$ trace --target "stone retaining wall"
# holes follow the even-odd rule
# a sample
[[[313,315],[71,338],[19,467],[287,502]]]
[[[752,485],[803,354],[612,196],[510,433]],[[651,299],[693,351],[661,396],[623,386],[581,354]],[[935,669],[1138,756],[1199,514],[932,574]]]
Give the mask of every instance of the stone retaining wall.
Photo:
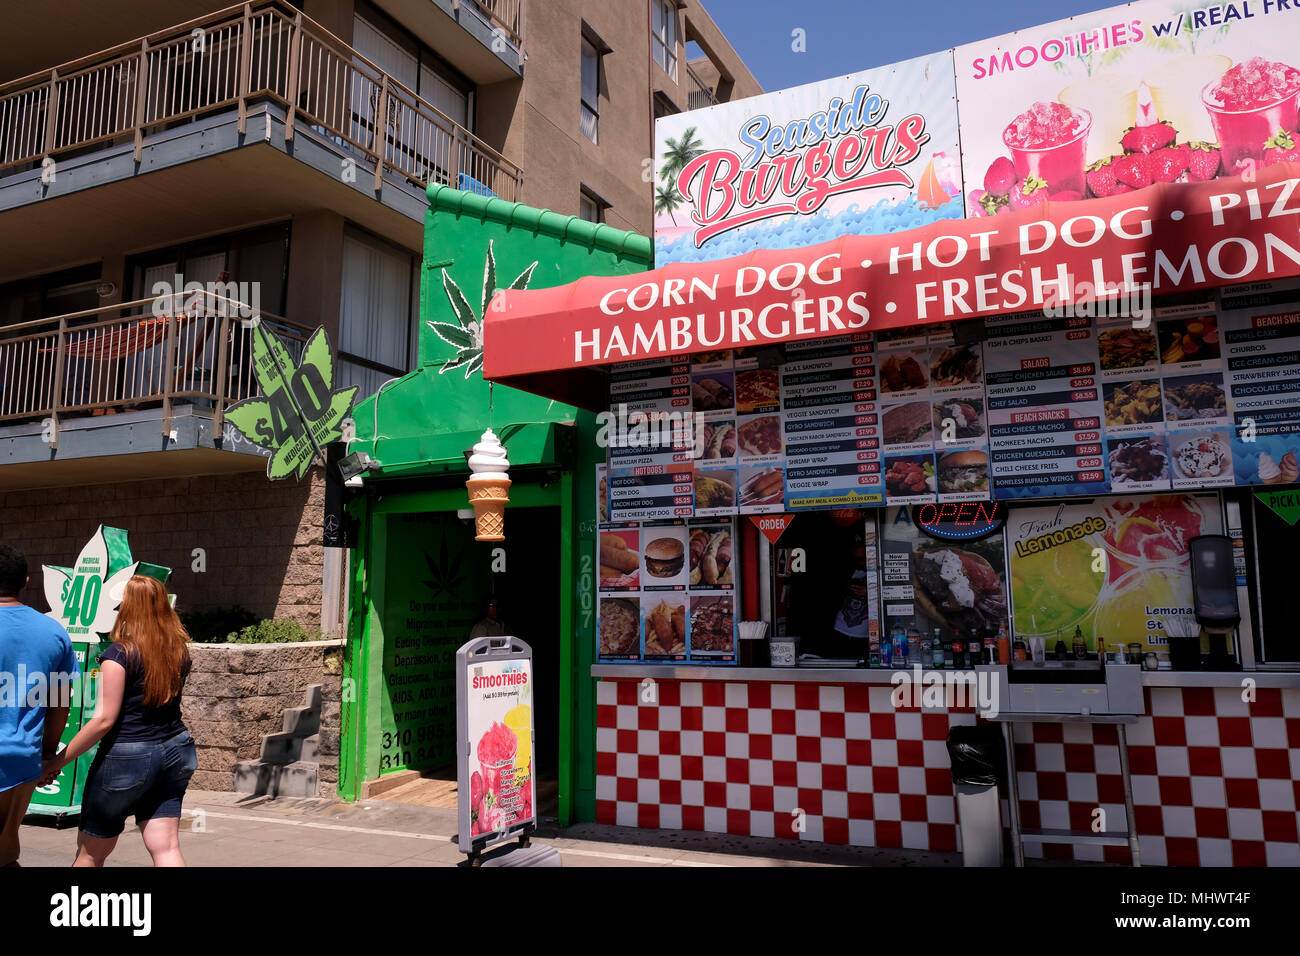
[[[302,705],[307,686],[322,684],[319,778],[322,796],[337,795],[343,641],[335,640],[293,644],[191,644],[192,667],[185,687],[182,704],[184,720],[198,746],[198,768],[190,784],[196,790],[233,791],[233,769],[236,761],[258,759],[263,735],[282,730],[282,710]]]

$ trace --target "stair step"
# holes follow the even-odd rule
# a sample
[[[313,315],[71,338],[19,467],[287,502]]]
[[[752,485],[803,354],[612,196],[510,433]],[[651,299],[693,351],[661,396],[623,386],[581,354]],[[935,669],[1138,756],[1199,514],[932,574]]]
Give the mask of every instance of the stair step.
[[[236,792],[270,796],[315,797],[319,792],[319,767],[314,763],[300,761],[284,764],[272,764],[261,761],[242,761],[236,764],[234,772]]]
[[[316,733],[320,730],[319,715],[319,710],[304,706],[284,709],[282,731],[298,737],[305,737]]]

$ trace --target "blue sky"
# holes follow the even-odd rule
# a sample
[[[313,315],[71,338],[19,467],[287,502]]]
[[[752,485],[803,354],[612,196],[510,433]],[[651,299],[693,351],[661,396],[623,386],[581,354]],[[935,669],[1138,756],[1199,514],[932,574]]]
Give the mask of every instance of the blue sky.
[[[776,90],[862,70],[1115,5],[1084,0],[1040,0],[1032,5],[1014,0],[903,2],[896,0],[803,0],[799,2],[768,0],[702,0],[706,8],[766,90]],[[792,52],[792,31],[798,27],[806,31],[806,53]]]

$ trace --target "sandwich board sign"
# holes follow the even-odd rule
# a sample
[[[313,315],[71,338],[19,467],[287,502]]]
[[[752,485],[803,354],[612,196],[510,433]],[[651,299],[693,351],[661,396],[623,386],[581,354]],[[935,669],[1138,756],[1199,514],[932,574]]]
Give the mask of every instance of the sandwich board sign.
[[[96,710],[99,670],[95,659],[109,644],[108,636],[115,622],[126,583],[135,574],[147,575],[165,582],[171,573],[169,568],[133,560],[126,530],[100,526],[79,553],[72,567],[43,565],[44,594],[51,608],[47,615],[62,624],[70,636],[80,671],[72,686],[69,714],[62,741],[66,746]],[[29,807],[32,814],[63,816],[78,813],[87,775],[97,750],[97,745],[63,769],[49,785],[36,788]]]
[[[457,710],[458,846],[475,864],[483,850],[494,844],[518,837],[524,846],[536,826],[535,806],[532,650],[526,643],[514,637],[486,637],[469,640],[456,654]]]

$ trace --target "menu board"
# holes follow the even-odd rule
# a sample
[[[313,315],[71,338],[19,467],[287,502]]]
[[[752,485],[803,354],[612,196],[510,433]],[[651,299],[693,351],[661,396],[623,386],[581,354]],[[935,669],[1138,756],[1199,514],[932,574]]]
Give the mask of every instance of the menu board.
[[[780,388],[784,402],[781,424],[785,448],[785,510],[791,511],[881,503],[883,499],[882,445],[872,335],[864,333],[786,345]]]
[[[1229,397],[1232,431],[1231,451],[1235,484],[1263,485],[1295,483],[1300,477],[1296,456],[1300,455],[1300,280],[1285,280],[1223,290],[1221,304],[1225,384]]]
[[[1040,311],[987,320],[984,350],[986,369],[985,386],[994,495],[999,498],[1087,495],[1108,492],[1100,427],[1102,408],[1096,326],[1088,316],[1053,317]]]
[[[736,530],[734,518],[721,521],[604,523],[600,528],[598,545],[597,656],[601,661],[636,661],[641,660],[735,662],[738,627],[736,613],[738,565],[733,560]]]
[[[1164,492],[1238,485],[1295,484],[1300,476],[1300,280],[1290,279],[1172,297],[1146,316],[1090,315],[1083,309],[1031,312],[985,320],[983,341],[959,345],[949,324],[786,343],[781,350],[703,353],[686,364],[661,360],[615,366],[611,403],[629,421],[631,442],[609,451],[609,514],[616,521],[670,520],[851,507]],[[673,417],[690,442],[648,429],[655,441],[636,437],[635,414]]]
[[[690,369],[686,361],[664,360],[613,365],[610,380],[611,408],[602,432],[608,452],[608,479],[610,518],[620,521],[672,519],[688,516],[693,512],[692,469],[694,434],[692,429]]]

